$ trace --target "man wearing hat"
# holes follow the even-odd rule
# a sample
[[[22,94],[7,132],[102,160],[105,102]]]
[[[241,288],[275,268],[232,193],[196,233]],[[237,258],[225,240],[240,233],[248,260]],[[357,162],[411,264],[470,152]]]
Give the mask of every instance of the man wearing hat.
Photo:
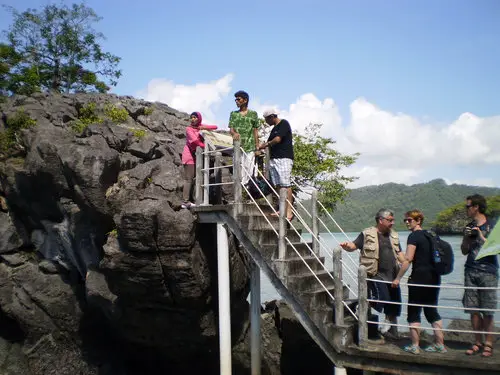
[[[258,112],[248,109],[249,95],[244,91],[240,90],[234,94],[236,104],[239,110],[230,112],[229,127],[230,133],[234,140],[239,140],[242,148],[246,152],[242,154],[242,160],[241,164],[242,168],[242,183],[246,185],[253,171],[255,158],[254,154],[259,144],[258,131],[260,124],[257,113]]]
[[[260,145],[258,149],[270,148],[270,172],[272,183],[278,188],[287,188],[287,201],[286,216],[288,220],[292,220],[294,216],[292,210],[293,197],[291,185],[291,175],[293,164],[294,155],[293,148],[293,143],[291,127],[288,121],[278,117],[279,112],[275,109],[267,109],[263,114],[265,121],[268,125],[273,126],[267,142]]]

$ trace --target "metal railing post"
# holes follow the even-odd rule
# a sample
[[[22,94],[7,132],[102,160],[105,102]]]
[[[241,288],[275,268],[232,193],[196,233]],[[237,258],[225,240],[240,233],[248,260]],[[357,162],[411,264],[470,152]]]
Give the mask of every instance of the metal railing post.
[[[222,182],[222,171],[220,167],[221,167],[222,163],[222,153],[220,152],[216,152],[215,156],[214,171],[214,180],[216,185],[214,185],[215,193],[215,204],[221,204],[222,202],[222,189],[221,185],[217,185]]]
[[[359,347],[366,345],[368,337],[368,327],[367,323],[369,310],[368,298],[367,281],[366,282],[367,277],[366,266],[360,265],[358,269],[358,331]]]
[[[278,245],[279,259],[284,261],[286,252],[286,242],[285,238],[286,234],[286,212],[287,188],[280,188],[279,195],[279,234]]]
[[[312,230],[313,234],[312,239],[312,250],[313,250],[315,254],[319,255],[320,246],[319,239],[318,211],[317,204],[317,190],[313,190],[312,192],[311,199],[311,203],[312,207],[311,211],[312,223]]]
[[[251,355],[251,375],[261,375],[261,326],[260,322],[261,316],[261,301],[260,296],[261,292],[260,279],[260,270],[258,266],[255,262],[252,262],[250,285],[251,291],[250,317],[251,321],[250,324],[251,333],[250,337]]]
[[[200,206],[203,200],[202,194],[203,194],[202,186],[203,182],[202,183],[203,175],[202,171],[203,167],[203,161],[202,156],[203,158],[202,152],[203,152],[202,148],[198,147],[196,149],[196,167],[195,194],[195,204]]]
[[[338,247],[334,249],[332,256],[333,260],[333,266],[334,290],[334,294],[335,302],[334,300],[335,312],[335,323],[338,327],[344,324],[344,317],[343,294],[342,271],[342,248]]]
[[[235,216],[241,213],[242,209],[242,184],[241,186],[242,172],[241,163],[242,157],[240,145],[240,141],[233,141],[233,184],[234,188],[233,195],[234,193]]]
[[[226,229],[222,223],[217,223],[217,256],[218,280],[219,332],[220,360],[220,375],[231,375],[232,367],[231,352],[232,354],[231,339],[230,297],[230,282],[229,253],[227,233]]]
[[[269,166],[270,162],[270,150],[271,149],[267,148],[265,150],[265,161],[264,159],[265,164],[264,171],[264,175],[267,180],[270,180],[270,170]]]
[[[210,190],[209,181],[209,175],[210,171],[209,170],[210,154],[207,152],[210,151],[210,146],[209,148],[208,143],[205,148],[203,168],[203,179],[204,183],[203,196],[203,205],[209,205],[209,188]]]

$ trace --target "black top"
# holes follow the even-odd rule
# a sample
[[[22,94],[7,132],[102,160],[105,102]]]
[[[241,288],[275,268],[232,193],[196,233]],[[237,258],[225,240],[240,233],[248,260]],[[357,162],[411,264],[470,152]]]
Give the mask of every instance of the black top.
[[[378,233],[379,252],[378,271],[376,276],[385,281],[393,281],[397,274],[399,270],[394,253],[390,239],[390,233],[389,232],[382,234]],[[364,236],[362,231],[358,236],[353,242],[358,249],[362,249],[364,244]],[[402,251],[400,247],[398,252]]]
[[[469,251],[465,265],[465,269],[482,271],[488,273],[495,274],[496,276],[499,267],[498,262],[497,255],[486,256],[478,260],[476,258],[483,244],[478,234],[473,239]],[[479,227],[485,237],[487,238],[493,229],[494,224],[489,218],[485,223]],[[469,227],[473,227],[477,226],[474,220],[467,225]]]
[[[270,147],[270,159],[283,158],[294,159],[293,145],[292,136],[291,126],[287,120],[282,119],[278,124],[273,127],[269,136],[268,141],[269,142],[278,136],[281,138],[281,142]]]
[[[425,236],[425,232],[421,230],[411,232],[407,240],[407,244],[416,246],[414,258],[412,264],[412,275],[416,272],[422,273],[427,272],[434,272],[434,265],[430,262],[432,261],[431,254],[432,250],[430,240]]]

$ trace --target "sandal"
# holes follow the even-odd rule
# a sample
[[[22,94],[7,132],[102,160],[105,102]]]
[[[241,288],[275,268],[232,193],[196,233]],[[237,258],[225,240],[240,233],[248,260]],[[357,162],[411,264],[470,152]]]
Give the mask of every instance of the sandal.
[[[465,354],[470,355],[475,355],[479,353],[483,347],[483,344],[479,343],[474,343],[476,344],[472,344],[470,348],[465,352]]]
[[[447,353],[447,351],[446,347],[442,344],[432,344],[424,349],[424,351],[434,353]]]
[[[407,352],[414,354],[419,354],[420,352],[420,350],[419,346],[413,345],[414,344],[403,347],[403,349],[406,353]]]
[[[489,357],[493,356],[493,348],[492,346],[488,344],[484,344],[484,348],[482,353],[481,356],[484,357]]]

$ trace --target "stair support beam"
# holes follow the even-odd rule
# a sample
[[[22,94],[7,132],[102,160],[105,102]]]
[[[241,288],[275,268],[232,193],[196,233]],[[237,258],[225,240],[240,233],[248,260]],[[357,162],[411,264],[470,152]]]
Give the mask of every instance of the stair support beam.
[[[215,156],[214,171],[214,180],[216,185],[214,186],[215,192],[215,200],[214,204],[221,204],[222,202],[222,189],[220,184],[222,181],[222,169],[220,168],[222,164],[222,153],[220,152],[216,152]]]
[[[251,277],[250,282],[251,291],[250,318],[250,326],[251,332],[250,336],[251,354],[251,375],[261,375],[261,321],[260,323],[261,315],[261,299],[260,276],[260,269],[256,263],[252,261]]]
[[[217,223],[217,255],[218,277],[218,287],[219,327],[220,368],[220,375],[231,375],[232,368],[231,333],[230,295],[230,285],[229,250],[227,233],[223,223]]]

